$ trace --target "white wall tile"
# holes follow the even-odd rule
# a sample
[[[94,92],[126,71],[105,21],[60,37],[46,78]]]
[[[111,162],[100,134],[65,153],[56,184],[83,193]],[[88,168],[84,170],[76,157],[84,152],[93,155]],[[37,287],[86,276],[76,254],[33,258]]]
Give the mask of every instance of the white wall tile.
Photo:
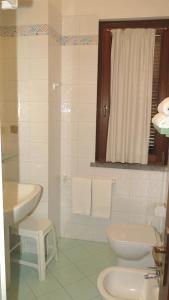
[[[30,110],[29,103],[27,102],[21,102],[23,103],[19,103],[18,106],[18,118],[19,122],[29,122],[30,120]]]
[[[40,201],[37,207],[34,211],[32,215],[33,217],[41,219],[44,218],[48,218],[48,203],[46,202]]]
[[[79,77],[80,75],[79,81],[81,85],[84,84],[88,85],[86,84],[96,85],[97,81],[97,66],[95,65],[80,65],[79,72]]]
[[[77,46],[63,46],[62,49],[62,65],[73,64],[79,63],[80,56],[79,49],[80,47],[76,45]]]
[[[18,12],[17,17],[15,20],[15,23],[16,21],[18,25],[41,24],[47,24],[48,22],[48,1],[44,0],[36,0],[31,3],[29,2],[21,2],[19,9],[19,14]],[[13,11],[13,14],[15,14],[15,11]]]
[[[19,153],[18,151],[20,161],[25,162],[29,162],[30,160],[30,146],[29,141],[27,141],[25,142],[21,140],[19,143]]]
[[[48,98],[48,82],[45,78],[45,80],[41,80],[37,79],[38,80],[30,80],[28,85],[29,87],[30,97],[30,101],[34,101],[38,102],[38,101],[42,102],[43,101],[47,102]]]
[[[65,35],[79,35],[79,19],[75,16],[63,16],[62,21],[62,34]]]
[[[79,75],[80,77],[79,69],[79,65],[74,65],[68,64],[70,65],[63,65],[62,72],[62,84],[79,84]]]
[[[47,124],[48,120],[48,104],[44,102],[29,102],[29,112],[30,122],[46,122]]]
[[[36,183],[39,179],[40,182],[43,181],[47,182],[48,180],[48,167],[47,163],[30,163],[30,177],[33,182],[35,179]]]
[[[97,17],[93,15],[94,16],[79,16],[79,27],[80,35],[97,35],[98,33],[98,19]]]
[[[93,65],[97,65],[98,59],[98,46],[94,45],[87,45],[85,46],[79,46],[79,54],[80,64],[83,65],[85,64],[90,65],[90,64]]]
[[[48,60],[45,58],[35,58],[37,59],[31,58],[28,63],[29,63],[29,80],[47,80],[48,78]]]
[[[90,158],[91,162],[94,161],[95,157],[95,140],[88,139],[84,139],[84,140],[78,143],[78,157],[81,158]]]
[[[131,194],[133,197],[142,196],[148,196],[149,192],[148,194],[149,186],[149,181],[145,180],[139,180],[136,178],[137,179],[132,179],[131,182]]]
[[[29,49],[29,57],[32,58],[48,58],[48,37],[47,35],[45,36],[36,36],[28,37]]]
[[[18,142],[24,142],[29,141],[30,137],[30,130],[29,123],[27,122],[21,122],[19,123],[18,124]]]
[[[27,80],[21,80],[16,83],[14,81],[15,87],[14,87],[16,90],[16,94],[18,97],[18,101],[21,102],[26,101],[30,101],[31,97],[30,99],[30,94],[29,81]]]
[[[79,101],[82,103],[96,103],[97,97],[96,99],[97,95],[97,86],[95,85],[87,84],[89,85],[83,84],[81,84],[79,88]]]
[[[78,117],[78,121],[81,122],[93,122],[96,118],[96,105],[94,104],[79,104],[78,107],[79,111],[77,117]]]
[[[62,99],[62,103],[66,102],[70,102],[77,101],[78,98],[79,100],[79,85],[62,85],[61,90]]]
[[[45,143],[34,142],[30,143],[29,148],[30,146],[30,161],[36,163],[38,162],[43,163],[47,163],[48,161],[48,145],[49,144]]]
[[[29,126],[30,126],[30,142],[36,142],[47,143],[48,141],[48,130],[46,122],[41,123],[35,122],[31,122]]]
[[[15,75],[15,79],[16,77],[18,81],[22,80],[26,80],[28,81],[30,77],[30,65],[28,59],[24,58],[19,58],[18,60],[17,58],[17,63],[16,68],[17,68],[15,72],[16,72]],[[13,66],[14,68],[14,63]]]
[[[19,165],[19,178],[20,182],[28,182],[30,179],[30,163],[28,162],[21,162],[20,160]]]
[[[17,59],[20,58],[18,59],[25,58],[29,58],[30,54],[29,39],[28,37],[24,36],[25,37],[21,36],[16,37],[18,38],[12,38],[16,40],[14,42],[17,44],[12,48],[16,49],[16,55]]]

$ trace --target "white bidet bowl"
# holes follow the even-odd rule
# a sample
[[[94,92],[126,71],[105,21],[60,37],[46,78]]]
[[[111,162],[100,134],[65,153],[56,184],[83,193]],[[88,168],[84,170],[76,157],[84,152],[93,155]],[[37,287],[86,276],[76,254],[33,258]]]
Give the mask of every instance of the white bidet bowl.
[[[101,295],[104,300],[140,300],[138,299],[145,300],[158,300],[159,292],[158,279],[155,278],[151,279],[145,279],[144,276],[151,271],[147,269],[137,269],[117,267],[110,267],[101,272],[98,278],[97,282],[97,286],[99,291]]]

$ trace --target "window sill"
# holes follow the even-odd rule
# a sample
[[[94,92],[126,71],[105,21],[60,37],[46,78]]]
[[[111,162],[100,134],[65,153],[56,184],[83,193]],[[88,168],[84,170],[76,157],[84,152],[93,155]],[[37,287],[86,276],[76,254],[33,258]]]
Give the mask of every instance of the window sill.
[[[123,169],[140,170],[157,171],[165,171],[169,168],[167,166],[157,165],[150,165],[152,164],[146,165],[136,164],[120,163],[102,162],[104,163],[98,162],[93,162],[89,165],[92,167],[109,168]]]

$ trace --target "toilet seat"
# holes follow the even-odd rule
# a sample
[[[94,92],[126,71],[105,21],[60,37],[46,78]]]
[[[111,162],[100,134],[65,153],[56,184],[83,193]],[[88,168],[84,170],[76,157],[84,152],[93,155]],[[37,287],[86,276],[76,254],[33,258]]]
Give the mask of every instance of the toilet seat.
[[[156,230],[150,225],[136,224],[111,224],[107,229],[107,235],[110,240],[113,240],[127,242],[138,243],[152,245],[150,246],[160,245],[160,237]]]

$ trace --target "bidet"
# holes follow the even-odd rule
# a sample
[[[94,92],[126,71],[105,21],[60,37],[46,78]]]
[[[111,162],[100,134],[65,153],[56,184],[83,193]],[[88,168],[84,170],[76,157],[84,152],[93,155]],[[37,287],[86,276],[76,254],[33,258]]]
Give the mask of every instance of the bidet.
[[[128,268],[116,267],[112,267],[106,269],[101,272],[98,278],[97,282],[97,286],[103,300],[139,300],[137,299],[146,300],[158,300],[159,292],[158,277],[155,271],[151,273],[152,278],[149,280],[145,279],[146,274],[150,270],[146,269],[138,269]]]

